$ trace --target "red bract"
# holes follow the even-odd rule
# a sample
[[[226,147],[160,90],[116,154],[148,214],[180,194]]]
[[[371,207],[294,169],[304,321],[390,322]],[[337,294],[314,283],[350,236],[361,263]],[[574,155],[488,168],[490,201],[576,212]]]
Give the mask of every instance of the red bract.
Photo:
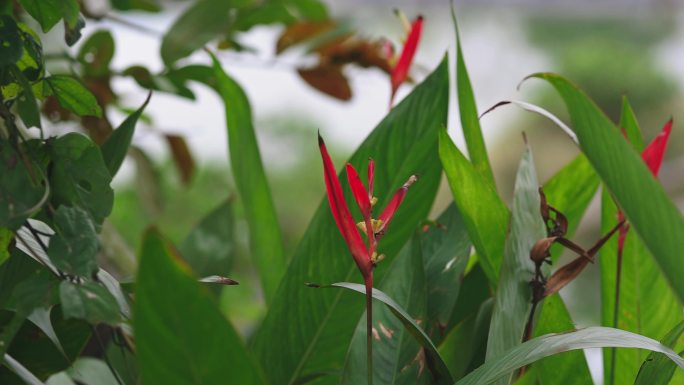
[[[421,36],[423,24],[423,16],[418,16],[411,25],[411,27],[399,58],[396,64],[391,71],[391,94],[390,105],[392,104],[396,92],[400,85],[407,79],[409,70],[416,52]]]

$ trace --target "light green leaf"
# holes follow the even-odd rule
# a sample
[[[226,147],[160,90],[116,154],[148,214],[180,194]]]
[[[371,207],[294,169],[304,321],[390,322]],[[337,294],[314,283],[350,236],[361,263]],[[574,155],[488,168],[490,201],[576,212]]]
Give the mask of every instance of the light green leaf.
[[[671,349],[652,339],[632,333],[615,329],[603,327],[590,327],[585,329],[564,333],[547,335],[530,340],[512,349],[495,359],[489,361],[455,384],[458,385],[485,385],[493,383],[498,379],[507,376],[514,370],[549,356],[572,350],[592,348],[613,347],[646,349],[664,354],[684,370],[684,360],[675,353]]]
[[[537,241],[546,237],[546,229],[539,211],[540,201],[537,177],[531,150],[527,145],[518,170],[515,184],[512,214],[509,233],[505,244],[504,257],[502,262],[489,331],[486,360],[496,359],[505,352],[521,343],[531,308],[531,302],[532,294],[529,282],[533,279],[535,272],[534,262],[530,258],[530,251]],[[502,378],[496,383],[505,385],[511,382],[512,377]]]
[[[144,237],[135,294],[134,331],[136,336],[137,358],[142,381],[149,384],[183,385],[194,384],[221,384],[227,381],[237,384],[254,385],[265,384],[261,371],[243,346],[239,336],[220,311],[211,294],[197,283],[169,244],[155,230],[149,230]]]
[[[126,118],[117,129],[112,132],[105,142],[101,145],[102,156],[109,172],[112,177],[115,176],[124,160],[130,146],[137,122],[150,100],[152,93],[150,92],[141,107]]]
[[[448,384],[453,381],[448,369],[431,340],[414,320],[404,309],[385,293],[379,290],[374,288],[372,294],[373,298],[380,301],[389,307],[390,310],[406,329],[420,344],[425,350],[425,354],[429,356],[426,359],[434,365],[433,380],[435,384]],[[346,282],[338,282],[324,287],[332,287],[345,288],[365,295],[365,285]]]
[[[19,2],[27,13],[31,15],[41,26],[44,33],[47,33],[63,17],[62,14],[61,4],[62,0],[19,0]]]
[[[348,344],[363,309],[363,301],[342,291],[318,291],[305,288],[304,282],[332,282],[360,277],[353,261],[334,221],[326,199],[318,208],[296,252],[260,330],[254,335],[253,346],[272,382],[286,385],[295,383],[301,377],[322,371],[337,370],[342,367]],[[394,192],[413,174],[421,176],[419,180],[411,187],[393,219],[390,227],[380,242],[378,250],[387,256],[386,261],[378,265],[374,272],[374,279],[381,281],[388,264],[411,235],[420,221],[426,217],[432,204],[439,184],[441,171],[436,151],[438,130],[446,123],[448,96],[448,64],[444,60],[437,69],[405,99],[393,109],[375,129],[349,160],[359,170],[365,169],[369,156],[375,160],[375,194],[379,199],[377,207],[384,207]],[[349,207],[355,207],[354,198],[347,187],[344,193]],[[321,192],[324,188],[322,167],[316,164],[321,180]],[[312,135],[311,147],[316,147],[315,136]],[[343,172],[340,180],[347,180]],[[296,303],[291,302],[293,297],[298,299]]]
[[[373,306],[373,380],[373,385],[394,384],[426,384],[431,374],[427,371],[423,372],[419,367],[425,364],[417,359],[421,347],[410,335],[409,331],[404,328],[402,321],[395,316],[390,309],[384,306]],[[426,284],[421,245],[418,236],[414,236],[394,260],[380,286],[384,293],[405,309],[411,320],[425,320],[426,310]],[[349,348],[340,384],[345,385],[365,384],[367,377],[366,323],[365,311],[358,323]]]
[[[63,75],[52,75],[44,79],[47,86],[46,90],[55,97],[61,106],[80,116],[89,116],[102,117],[102,110],[95,97],[83,84],[71,76]]]
[[[74,362],[72,367],[71,367],[66,371],[72,379],[78,381],[78,383],[86,385],[120,385],[111,369],[107,365],[104,361],[89,357],[81,357]]]
[[[651,352],[640,367],[638,374],[633,385],[667,385],[670,381],[675,373],[677,367],[673,362],[669,360],[664,355]],[[662,343],[673,349],[684,332],[684,321],[681,321],[663,338]],[[680,356],[684,353],[680,352]],[[681,370],[679,374],[681,375]]]
[[[442,129],[439,133],[439,155],[456,204],[463,217],[470,238],[480,258],[480,263],[492,286],[496,286],[502,261],[507,228],[510,215],[508,209],[492,186],[463,155],[448,136],[446,130]]]
[[[111,324],[116,324],[120,319],[119,307],[117,302],[113,295],[104,287],[94,282],[86,282],[82,284],[77,284],[67,281],[63,281],[60,285],[59,290],[63,313],[65,318],[70,318],[83,319],[93,324],[104,322]]]
[[[619,128],[624,130],[628,140],[634,147],[637,152],[641,153],[645,146],[642,132],[634,112],[628,100],[627,96],[623,96],[622,101],[622,110],[619,124]]]
[[[456,90],[461,126],[468,150],[470,160],[474,167],[491,187],[496,188],[494,177],[489,161],[480,123],[472,87],[465,63],[457,22],[453,1],[451,1],[451,12],[456,38]]]
[[[96,256],[99,249],[99,244],[96,231],[92,220],[87,212],[77,207],[70,207],[61,205],[56,211],[54,221],[56,233],[51,239],[48,249],[49,258],[59,270],[78,276],[89,277],[98,270]]]
[[[662,187],[654,178],[636,151],[631,147],[612,123],[585,94],[569,82],[557,75],[546,73],[532,75],[550,82],[559,93],[567,106],[582,149],[600,177],[621,206],[630,222],[632,230],[637,233],[653,256],[680,300],[684,302],[684,266],[678,256],[680,250],[684,249],[684,218],[678,209],[667,196]]]

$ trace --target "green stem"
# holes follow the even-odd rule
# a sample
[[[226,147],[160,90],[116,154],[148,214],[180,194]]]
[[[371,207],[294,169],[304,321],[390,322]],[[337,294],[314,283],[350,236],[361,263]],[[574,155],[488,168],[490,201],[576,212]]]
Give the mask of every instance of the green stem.
[[[622,248],[618,247],[617,256],[616,276],[615,295],[615,302],[614,307],[612,327],[617,329],[618,325],[620,301],[621,273],[622,267]],[[616,356],[616,348],[611,348],[611,364],[609,385],[615,385]]]
[[[372,271],[368,276],[364,278],[366,290],[366,302],[367,334],[367,365],[368,381],[368,385],[372,385],[373,381],[372,346],[372,292],[373,284]]]

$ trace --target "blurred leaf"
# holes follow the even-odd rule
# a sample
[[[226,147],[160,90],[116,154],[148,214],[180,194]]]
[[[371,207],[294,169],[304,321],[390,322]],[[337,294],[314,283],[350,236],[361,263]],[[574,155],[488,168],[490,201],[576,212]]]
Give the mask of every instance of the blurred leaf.
[[[354,277],[356,267],[336,226],[327,202],[320,204],[292,260],[275,298],[261,327],[254,336],[253,347],[273,383],[293,383],[298,379],[317,372],[338,369],[342,367],[348,344],[363,309],[363,302],[343,291],[317,291],[306,288],[302,283],[314,281],[333,282]],[[392,221],[391,228],[379,243],[378,250],[387,256],[386,260],[390,262],[415,229],[419,222],[426,217],[436,194],[441,172],[436,152],[437,130],[446,123],[448,95],[448,67],[445,59],[436,70],[406,98],[392,110],[356,151],[349,161],[358,169],[364,169],[371,155],[375,161],[375,195],[379,198],[378,207],[383,207],[391,197],[391,193],[411,175],[420,175],[420,180],[412,187]],[[381,282],[387,262],[378,265],[373,274]],[[347,204],[354,208],[352,193],[346,188]],[[315,146],[315,139],[312,135],[311,146]],[[292,298],[298,298],[297,304],[292,302]]]
[[[110,0],[112,7],[118,10],[124,11],[135,10],[140,10],[150,12],[157,12],[161,11],[161,7],[159,4],[158,0]]]
[[[678,251],[684,249],[684,219],[677,208],[668,197],[659,183],[655,180],[637,152],[632,148],[606,116],[578,89],[566,80],[556,75],[547,73],[532,75],[550,82],[563,98],[567,106],[582,149],[600,177],[623,209],[632,226],[652,254],[679,298],[680,302],[684,300],[684,266],[677,256]]]
[[[501,266],[487,344],[486,361],[494,360],[505,352],[521,343],[531,308],[532,293],[529,283],[535,273],[534,263],[530,258],[530,252],[535,243],[546,236],[546,228],[539,212],[540,202],[536,172],[531,150],[527,144],[516,177],[510,229],[505,245],[504,256]],[[510,376],[499,379],[498,384],[507,385],[513,380]]]
[[[391,308],[374,306],[373,311],[373,379],[373,384],[425,384],[431,375],[426,364],[427,359],[421,355],[422,351],[420,344],[410,337],[410,332],[404,328],[402,321],[393,314]],[[426,285],[421,246],[418,236],[414,236],[394,260],[380,286],[384,293],[405,309],[411,320],[424,324],[426,313]],[[346,360],[341,376],[340,384],[346,385],[364,384],[367,378],[366,317],[365,311],[358,323],[348,351]]]
[[[0,68],[6,67],[15,63],[22,57],[22,48],[23,46],[20,31],[16,23],[12,17],[8,15],[0,15]]]
[[[79,357],[73,364],[73,366],[66,371],[72,379],[83,385],[120,385],[117,379],[105,362],[101,360],[89,357]]]
[[[232,267],[235,250],[235,220],[233,210],[233,200],[229,198],[204,217],[192,230],[179,246],[179,252],[192,268],[198,276],[215,275],[224,275],[229,273]]]
[[[8,368],[9,368],[28,385],[46,385],[42,382],[25,367],[11,356],[5,354],[3,357],[3,361]]]
[[[296,10],[296,16],[301,19],[304,19],[316,21],[323,21],[328,19],[328,13],[326,8],[323,2],[319,0],[285,0],[285,2]]]
[[[496,286],[504,251],[504,244],[510,215],[508,209],[492,186],[463,155],[450,139],[445,129],[439,131],[439,155],[456,204],[462,215],[471,240],[480,258],[480,263],[492,286]]]
[[[585,329],[559,334],[552,334],[535,338],[507,351],[502,355],[489,361],[455,384],[458,385],[468,385],[472,384],[483,385],[490,384],[500,378],[508,375],[512,371],[546,357],[571,350],[606,347],[616,347],[646,349],[665,354],[670,359],[684,369],[684,360],[667,347],[652,339],[632,333],[605,327],[590,327]]]
[[[77,207],[70,207],[61,205],[57,210],[54,217],[54,222],[56,233],[51,239],[48,249],[49,258],[59,270],[78,276],[89,277],[98,270],[96,256],[99,249],[99,244],[96,230],[88,213]]]
[[[277,24],[275,23],[288,24],[292,23],[297,20],[291,13],[286,4],[279,2],[274,2],[270,3],[260,3],[254,7],[242,10],[239,13],[232,28],[239,31],[246,31],[255,26],[262,25]]]
[[[36,168],[32,164],[29,169],[22,156],[14,149],[8,140],[1,140],[0,146],[0,226],[13,230],[17,230],[27,218],[31,215],[42,205],[46,187],[40,185],[37,181]]]
[[[101,146],[102,156],[109,172],[112,177],[116,175],[128,152],[137,122],[150,100],[152,93],[150,92],[140,108],[126,118],[117,129],[112,132],[107,139]]]
[[[124,70],[123,75],[130,76],[142,87],[151,90],[157,90],[162,92],[171,93],[191,100],[195,100],[195,94],[185,84],[188,79],[177,74],[184,72],[184,69],[194,67],[203,67],[207,69],[213,74],[210,67],[199,65],[192,65],[176,69],[171,69],[162,74],[152,74],[146,67],[135,65]]]
[[[73,318],[85,320],[92,324],[103,322],[110,324],[114,324],[120,321],[119,307],[115,298],[105,287],[94,282],[85,282],[81,284],[77,284],[67,281],[63,281],[60,285],[60,297],[63,313],[65,318]]]
[[[622,109],[620,118],[619,127],[626,135],[628,140],[634,147],[637,152],[641,153],[645,146],[641,130],[635,114],[628,100],[627,96],[623,96],[622,101]]]
[[[249,229],[250,249],[258,270],[267,305],[271,303],[286,268],[286,263],[281,232],[270,189],[264,169],[252,120],[251,107],[246,95],[240,86],[224,72],[216,58],[212,56],[215,74],[218,84],[218,91],[224,101],[231,168],[244,210]]]
[[[176,61],[189,55],[223,33],[229,25],[229,13],[234,6],[233,1],[217,0],[203,0],[195,2],[187,9],[181,15],[172,25],[163,37],[161,45],[161,57],[168,68]]]
[[[436,220],[436,224],[430,227],[421,236],[421,242],[427,280],[427,321],[425,329],[435,342],[437,332],[442,335],[446,332],[456,302],[459,295],[465,268],[467,264],[471,248],[471,244],[463,220],[454,203],[451,203]]]
[[[96,77],[108,75],[111,61],[114,55],[115,47],[115,43],[110,31],[106,30],[99,30],[92,33],[84,43],[80,46],[77,57],[77,60],[82,63],[85,74]]]
[[[76,11],[76,17],[78,17],[79,6],[76,0],[19,0],[19,2],[23,7],[41,26],[44,33],[47,33],[60,19],[64,18],[70,22],[70,23],[74,21],[74,8]]]
[[[140,200],[140,204],[145,214],[153,220],[159,217],[163,209],[163,203],[160,188],[160,178],[150,158],[139,148],[135,146],[131,146],[129,152],[136,165],[135,186],[135,190]]]
[[[182,264],[170,245],[155,230],[145,233],[142,250],[140,267],[137,279],[134,327],[136,338],[137,358],[144,383],[173,385],[200,384],[216,384],[225,383],[227,379],[236,384],[265,384],[261,371],[243,346],[239,336],[221,313],[210,294],[199,285]]]
[[[539,380],[540,385],[579,385],[592,384],[593,382],[585,356],[582,351],[576,350],[545,358],[534,364]],[[560,296],[556,294],[545,298],[540,304],[541,308],[534,331],[534,336],[537,337],[556,332],[564,332],[576,329],[572,319]]]
[[[470,160],[475,169],[495,191],[496,185],[488,156],[481,129],[474,95],[472,87],[465,63],[460,40],[460,35],[453,3],[453,0],[451,2],[451,15],[456,37],[456,90],[461,126],[467,146]]]
[[[416,322],[404,309],[385,293],[379,290],[374,288],[372,294],[374,299],[378,300],[384,303],[412,336],[419,342],[427,356],[425,359],[433,365],[432,374],[435,384],[448,384],[453,381],[446,365],[429,338]],[[349,289],[365,295],[365,285],[346,282],[338,282],[324,287],[336,287]]]
[[[195,172],[195,162],[186,141],[185,141],[184,137],[176,135],[170,135],[166,134],[165,138],[170,149],[173,159],[182,181],[185,185],[189,185]]]
[[[64,29],[64,39],[66,43],[69,47],[73,46],[80,39],[82,35],[81,31],[85,26],[85,19],[78,14],[73,22],[68,22],[65,18]]]
[[[52,192],[52,201],[55,207],[65,205],[82,208],[88,212],[98,225],[110,214],[113,203],[113,191],[110,186],[111,177],[102,157],[99,147],[84,135],[76,133],[68,133],[49,142],[52,161],[52,172],[50,178],[50,185]]]
[[[89,116],[102,117],[102,110],[93,94],[81,83],[73,77],[65,75],[52,75],[44,79],[51,93],[55,97],[61,106],[71,111],[80,116]]]
[[[17,110],[24,124],[28,128],[37,127],[42,129],[40,114],[35,95],[31,86],[21,70],[16,66],[11,66],[10,70],[21,86],[22,90],[17,99]]]
[[[348,80],[344,75],[341,67],[330,65],[320,65],[314,68],[298,69],[297,71],[301,78],[314,88],[334,98],[344,101],[350,100],[352,96],[352,92]]]
[[[633,385],[667,385],[670,381],[677,367],[673,362],[669,360],[664,355],[651,352],[641,366]],[[674,348],[679,338],[684,332],[684,321],[680,321],[673,329],[668,332],[661,342],[665,345]],[[680,356],[683,354],[680,351]]]
[[[276,53],[279,54],[289,48],[312,38],[325,32],[329,31],[335,27],[335,22],[331,21],[314,22],[310,21],[300,21],[290,25],[285,28],[279,37],[276,44]]]

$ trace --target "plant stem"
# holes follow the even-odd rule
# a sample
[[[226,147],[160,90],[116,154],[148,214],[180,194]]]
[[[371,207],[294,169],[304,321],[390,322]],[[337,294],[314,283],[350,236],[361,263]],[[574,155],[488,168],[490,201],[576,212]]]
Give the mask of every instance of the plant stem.
[[[622,262],[622,253],[623,251],[621,247],[618,247],[617,253],[617,257],[615,295],[615,302],[614,307],[612,327],[617,328],[618,326],[620,299],[621,278]],[[611,360],[610,367],[611,365],[609,380],[609,385],[614,385],[615,381],[616,359],[616,348],[611,348]]]
[[[367,338],[367,371],[368,385],[372,385],[373,381],[373,367],[372,360],[373,362],[372,351],[372,291],[373,285],[372,270],[368,277],[365,277],[366,297]]]

